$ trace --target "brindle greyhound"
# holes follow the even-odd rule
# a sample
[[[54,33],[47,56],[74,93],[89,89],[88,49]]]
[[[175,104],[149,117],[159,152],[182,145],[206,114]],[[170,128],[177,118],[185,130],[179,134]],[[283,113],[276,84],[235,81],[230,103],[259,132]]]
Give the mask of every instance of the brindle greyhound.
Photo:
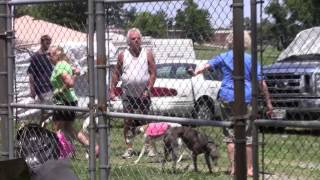
[[[170,153],[172,154],[173,166],[173,170],[175,173],[176,167],[177,157],[175,151],[178,142],[177,141],[178,138],[181,138],[185,144],[192,153],[192,156],[194,168],[195,171],[198,171],[197,164],[197,156],[200,154],[205,153],[205,157],[206,163],[209,169],[209,172],[212,173],[212,169],[210,161],[210,156],[212,160],[216,165],[216,160],[218,159],[219,155],[218,151],[217,146],[212,140],[210,140],[208,136],[190,127],[180,126],[182,127],[174,127],[169,129],[166,133],[164,139],[164,145],[165,143],[164,149],[165,155],[164,153],[164,158],[162,162],[162,169],[164,169],[164,165],[168,155]]]

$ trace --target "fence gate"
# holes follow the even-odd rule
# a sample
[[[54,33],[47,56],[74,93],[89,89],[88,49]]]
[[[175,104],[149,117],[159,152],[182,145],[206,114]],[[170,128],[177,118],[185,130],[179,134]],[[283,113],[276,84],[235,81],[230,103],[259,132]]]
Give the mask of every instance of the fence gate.
[[[258,58],[263,66],[262,71],[268,86],[274,110],[273,118],[260,117],[255,123],[258,130],[258,136],[256,143],[258,150],[258,165],[260,179],[318,179],[319,175],[319,156],[317,152],[319,144],[319,114],[320,110],[318,104],[319,95],[318,90],[319,80],[318,82],[319,53],[319,22],[313,17],[317,16],[318,2],[303,2],[299,3],[291,1],[274,1],[271,0],[257,3],[257,11],[258,15],[256,36],[257,42]]]

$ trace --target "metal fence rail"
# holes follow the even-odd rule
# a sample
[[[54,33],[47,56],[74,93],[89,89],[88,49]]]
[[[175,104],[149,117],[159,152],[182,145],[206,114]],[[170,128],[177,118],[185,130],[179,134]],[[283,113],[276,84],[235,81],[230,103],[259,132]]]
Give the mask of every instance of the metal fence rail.
[[[265,120],[258,120],[254,122],[260,130],[259,137],[260,146],[259,147],[259,165],[260,178],[265,179],[317,179],[319,172],[319,167],[317,166],[319,158],[315,149],[318,145],[319,133],[319,127],[320,123],[317,121],[287,121]],[[277,128],[282,128],[285,127],[286,131],[280,131]],[[276,129],[276,131],[270,131],[270,126]]]
[[[291,13],[294,11],[296,5],[300,6],[297,12],[299,15],[301,7],[305,7],[312,14],[318,6],[313,3],[309,8],[306,3],[291,5],[287,2],[273,1],[266,1],[257,5],[260,10],[258,13],[257,43],[258,57],[264,66],[263,70],[272,99],[273,106],[275,110],[273,120],[263,119],[255,121],[258,130],[260,130],[258,135],[259,169],[261,179],[317,179],[319,172],[319,168],[314,165],[319,163],[315,149],[318,145],[319,113],[319,107],[316,103],[319,97],[317,90],[317,70],[319,58],[314,57],[310,54],[318,54],[317,41],[319,32],[317,28],[319,22],[308,23],[307,21],[311,20],[313,15],[303,21],[300,17],[293,17]],[[291,25],[285,28],[280,27],[287,23]],[[284,12],[279,16],[278,12]],[[283,11],[286,7],[287,11]]]
[[[252,106],[253,110],[250,118],[253,124],[253,148],[254,179],[315,179],[319,176],[318,137],[319,121],[319,39],[320,31],[317,10],[318,4],[312,2],[299,4],[287,1],[197,0],[176,0],[148,1],[144,0],[66,1],[56,0],[6,1],[0,3],[0,151],[1,159],[24,157],[29,165],[41,164],[48,159],[70,159],[71,169],[79,179],[155,179],[246,179],[244,123],[249,121],[245,111],[244,94],[243,34],[250,34],[252,39],[251,54]],[[227,51],[226,43],[227,37],[231,32],[235,32],[233,47],[234,56],[233,73],[235,92],[235,115],[231,121],[222,121],[220,105],[218,98],[223,75],[219,70],[208,71],[193,77],[189,70],[202,66],[217,55]],[[197,134],[184,140],[185,144],[205,144],[202,149],[211,149],[204,153],[216,160],[213,166],[210,174],[204,154],[197,157],[198,172],[194,172],[194,154],[198,147],[180,147],[179,139],[169,140],[180,130],[187,134]],[[223,128],[235,128],[236,166],[234,178],[231,174]],[[261,98],[257,80],[260,71],[267,82],[274,111],[271,117],[265,117],[266,108]],[[51,121],[64,111],[76,115],[73,125],[79,133],[77,135],[56,129],[57,121]],[[76,75],[74,85],[58,87],[63,80],[56,82],[52,74],[61,72]],[[58,70],[57,65],[50,67],[52,61],[55,65],[53,47],[61,47],[66,54],[65,65]],[[137,31],[126,34],[133,27],[138,28],[141,34],[141,53],[136,57],[131,43],[137,43],[140,37],[131,38]],[[165,158],[169,141],[175,155],[181,158],[178,163],[174,163],[175,156]],[[50,147],[52,156],[37,156],[44,146]],[[153,131],[150,126],[164,130],[162,136]],[[77,106],[70,106],[69,101],[75,102],[73,92],[77,97]],[[49,51],[40,48],[51,42]],[[81,143],[75,140],[80,137],[87,139]],[[45,128],[38,127],[39,122],[43,122]],[[39,82],[32,87],[32,79]],[[153,73],[152,55],[155,65]],[[152,147],[157,149],[152,155]],[[153,74],[156,80],[152,85]],[[51,98],[50,90],[55,93]],[[36,161],[30,161],[32,155]],[[130,150],[130,141],[133,146]]]

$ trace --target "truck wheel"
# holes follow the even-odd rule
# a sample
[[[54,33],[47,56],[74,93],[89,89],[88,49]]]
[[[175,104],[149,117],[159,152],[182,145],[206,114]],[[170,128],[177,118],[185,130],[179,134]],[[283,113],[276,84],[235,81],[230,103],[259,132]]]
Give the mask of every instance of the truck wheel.
[[[213,120],[214,118],[214,108],[213,104],[210,100],[202,99],[197,103],[195,110],[196,108],[195,117],[196,119],[209,120]]]

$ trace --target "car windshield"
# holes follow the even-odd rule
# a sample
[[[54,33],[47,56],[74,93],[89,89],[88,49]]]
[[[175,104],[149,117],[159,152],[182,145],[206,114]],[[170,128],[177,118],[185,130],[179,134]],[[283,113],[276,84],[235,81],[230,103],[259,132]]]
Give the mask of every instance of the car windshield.
[[[190,79],[192,75],[188,74],[187,69],[191,67],[192,67],[194,70],[196,66],[195,64],[187,63],[168,63],[164,64],[157,64],[157,78],[170,79]]]

